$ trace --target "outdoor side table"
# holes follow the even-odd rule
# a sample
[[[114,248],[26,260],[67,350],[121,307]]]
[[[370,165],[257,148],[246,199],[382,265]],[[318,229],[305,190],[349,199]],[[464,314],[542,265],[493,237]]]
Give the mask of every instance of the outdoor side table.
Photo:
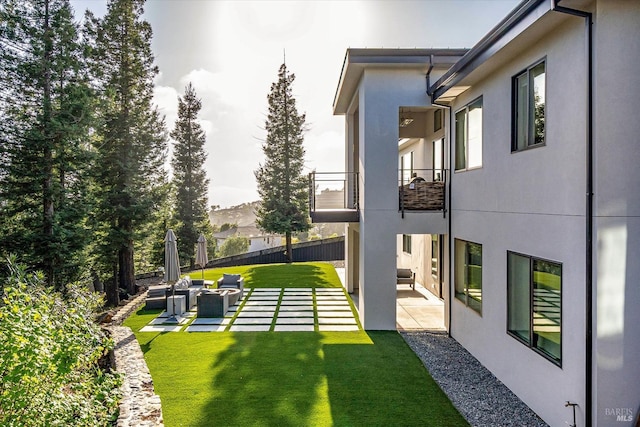
[[[197,317],[224,317],[229,307],[229,292],[226,290],[220,290],[217,289],[213,290],[206,290],[201,292],[197,299]]]
[[[183,295],[176,295],[167,297],[167,306],[166,310],[169,315],[179,315],[183,314],[186,310],[185,311],[186,301],[186,297]],[[175,300],[175,313],[173,312],[174,304]]]

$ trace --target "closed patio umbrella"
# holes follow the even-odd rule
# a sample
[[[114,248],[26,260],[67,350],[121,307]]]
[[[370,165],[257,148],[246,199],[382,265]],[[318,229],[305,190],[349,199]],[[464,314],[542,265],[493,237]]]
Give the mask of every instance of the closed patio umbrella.
[[[204,279],[204,268],[208,262],[207,247],[207,241],[204,235],[201,233],[199,237],[197,242],[196,253],[196,264],[200,265],[202,269],[202,279]]]
[[[172,285],[172,296],[175,296],[175,283],[179,280],[180,274],[180,267],[177,246],[177,240],[173,231],[169,229],[166,234],[165,239],[165,262],[164,281]],[[177,323],[177,319],[175,315],[175,298],[172,298],[173,304],[173,311],[171,316],[166,322]]]
[[[180,267],[177,246],[177,239],[172,229],[169,229],[166,234],[165,239],[165,262],[164,281],[168,283],[175,283],[180,278]]]

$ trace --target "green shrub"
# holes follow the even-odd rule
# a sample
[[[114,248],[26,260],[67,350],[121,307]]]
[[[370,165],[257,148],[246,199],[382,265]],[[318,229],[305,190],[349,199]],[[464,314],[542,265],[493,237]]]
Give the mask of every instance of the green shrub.
[[[218,255],[219,258],[240,254],[245,253],[248,251],[250,244],[249,239],[239,236],[233,236],[228,238],[227,238],[221,246]]]
[[[10,275],[0,285],[1,294],[0,305],[0,391],[0,426],[97,426],[110,424],[116,416],[121,378],[117,375],[105,372],[97,365],[99,361],[113,345],[93,320],[95,311],[100,303],[100,298],[81,288],[79,284],[68,285],[65,297],[45,286],[42,274],[25,273],[24,267],[16,265],[9,261]]]

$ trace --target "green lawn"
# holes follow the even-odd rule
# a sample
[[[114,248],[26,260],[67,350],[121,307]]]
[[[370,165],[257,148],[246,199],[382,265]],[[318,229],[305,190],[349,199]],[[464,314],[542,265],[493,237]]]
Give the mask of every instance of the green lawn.
[[[331,264],[318,262],[309,262],[305,263],[253,265],[217,268],[204,270],[204,280],[217,281],[224,273],[233,274],[241,274],[245,280],[245,287],[253,288],[278,287],[341,287],[339,279],[335,270]],[[196,270],[189,273],[192,278],[197,279],[203,278],[200,270]]]
[[[468,425],[455,409],[399,334],[395,332],[218,332],[139,333],[139,329],[159,313],[140,310],[124,322],[135,332],[154,380],[155,390],[161,396],[165,426],[459,426]],[[212,280],[224,272],[240,272],[248,279],[247,287],[310,286],[340,286],[335,270],[328,264],[311,263],[303,264],[236,267],[205,273]]]

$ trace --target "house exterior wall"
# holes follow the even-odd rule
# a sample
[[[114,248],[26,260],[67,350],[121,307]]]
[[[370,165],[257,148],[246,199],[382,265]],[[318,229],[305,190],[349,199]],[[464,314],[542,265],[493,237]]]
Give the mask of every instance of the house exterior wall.
[[[594,183],[594,286],[596,290],[594,297],[594,360],[595,364],[594,381],[595,398],[594,407],[594,421],[599,425],[632,426],[640,417],[640,265],[640,170],[638,165],[640,150],[638,143],[640,128],[637,113],[640,109],[640,2],[624,0],[599,0],[595,12],[594,66],[595,120],[594,145],[595,164]]]
[[[360,173],[361,223],[349,225],[347,273],[360,295],[360,316],[365,329],[395,329],[395,263],[420,270],[418,281],[428,281],[430,249],[428,234],[447,234],[450,217],[450,237],[445,240],[444,287],[445,321],[452,335],[551,426],[574,423],[572,410],[565,402],[576,402],[576,425],[586,425],[588,401],[592,398],[593,425],[634,425],[640,418],[640,286],[640,214],[639,121],[635,116],[640,106],[640,3],[636,0],[564,0],[560,6],[589,9],[594,14],[593,143],[593,271],[587,269],[587,218],[588,84],[588,43],[585,19],[548,10],[552,3],[542,3],[490,50],[491,55],[466,78],[471,87],[457,96],[444,120],[448,157],[455,159],[455,130],[450,128],[450,116],[481,95],[483,100],[483,141],[482,168],[449,174],[451,200],[446,219],[440,221],[430,214],[406,212],[403,220],[396,209],[397,154],[397,137],[424,137],[398,128],[397,118],[399,106],[428,105],[424,98],[423,76],[397,68],[365,70],[352,102],[358,114],[347,118],[347,167],[355,165]],[[507,333],[507,251],[558,262],[562,265],[562,361],[558,366]],[[512,77],[544,58],[546,66],[546,145],[511,153],[512,102]],[[482,244],[482,310],[479,314],[452,296],[455,279],[454,239]],[[591,274],[593,295],[593,370],[587,363],[587,274]],[[421,235],[411,244],[422,253],[403,254],[401,234]],[[428,158],[425,148],[435,135],[427,135],[418,149]],[[593,397],[585,394],[590,372],[593,379]]]
[[[360,250],[358,266],[360,318],[365,329],[380,330],[396,330],[396,241],[398,234],[412,234],[447,233],[448,224],[441,212],[417,213],[405,213],[404,220],[398,210],[398,140],[399,136],[398,115],[400,106],[428,106],[428,98],[425,92],[425,81],[423,72],[405,70],[401,72],[391,69],[367,69],[363,74],[357,93],[358,125],[358,159],[360,185],[360,202],[359,245]]]
[[[453,106],[453,114],[479,96],[483,98],[483,151],[481,168],[452,174],[451,181],[452,238],[482,244],[482,314],[478,313],[452,297],[450,331],[453,336],[550,425],[562,425],[573,420],[571,409],[563,405],[568,400],[578,403],[578,425],[584,425],[585,389],[585,203],[586,77],[584,23],[577,19],[566,21],[551,34],[535,42],[457,98]],[[507,334],[507,250],[562,263],[562,363],[558,366]],[[546,146],[511,153],[511,125],[512,77],[546,57]],[[450,141],[455,141],[455,130]],[[451,158],[455,158],[454,145]]]

